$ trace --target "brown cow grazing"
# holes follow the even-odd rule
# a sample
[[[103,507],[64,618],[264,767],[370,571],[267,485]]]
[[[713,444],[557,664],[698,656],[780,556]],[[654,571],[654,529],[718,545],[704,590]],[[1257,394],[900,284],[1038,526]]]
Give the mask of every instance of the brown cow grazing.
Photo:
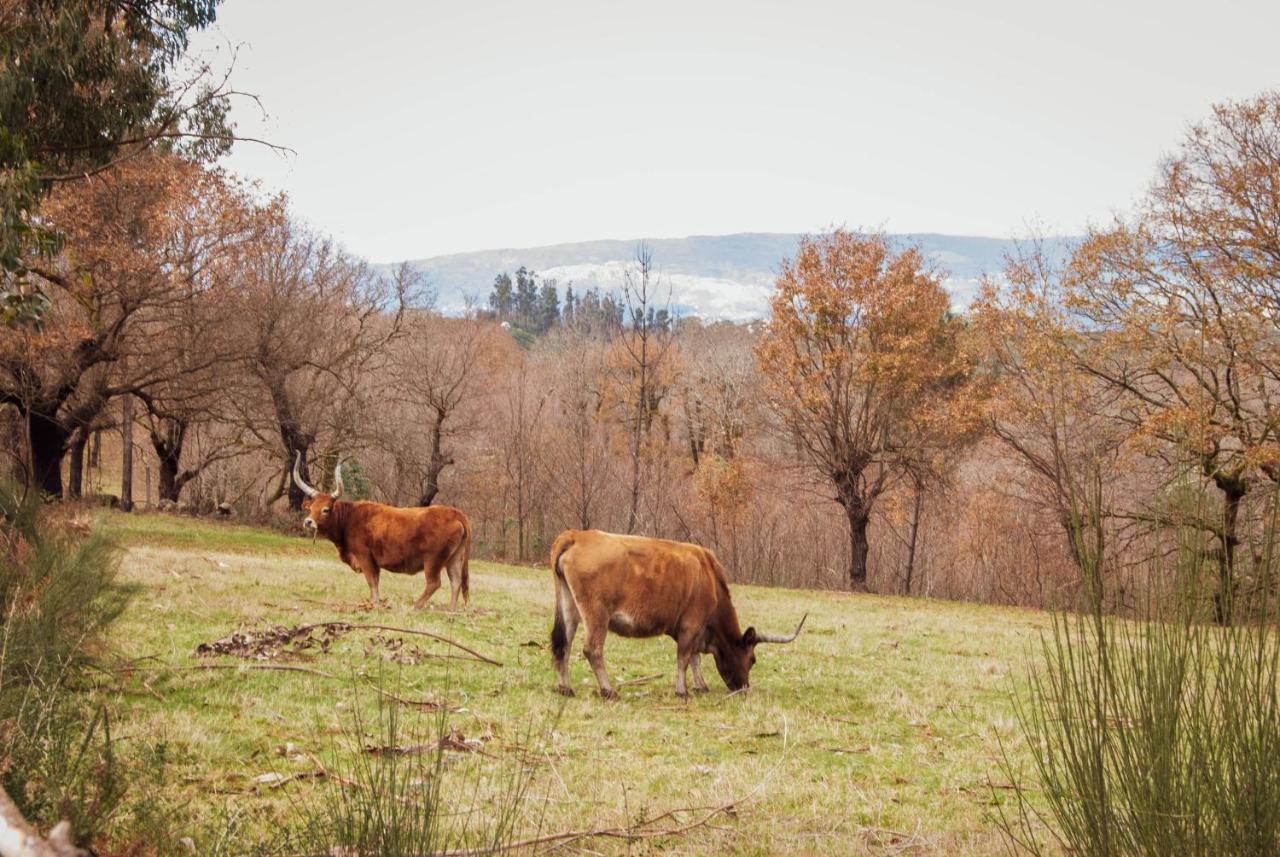
[[[722,680],[732,692],[749,687],[749,672],[756,660],[754,649],[761,642],[789,643],[797,637],[805,621],[803,617],[791,636],[758,633],[753,627],[742,632],[730,597],[725,571],[711,551],[693,544],[590,530],[571,530],[561,533],[552,546],[551,559],[556,591],[555,619],[551,637],[553,658],[562,694],[573,695],[568,676],[568,655],[580,620],[585,624],[584,654],[593,669],[602,697],[617,698],[604,666],[603,647],[607,630],[628,637],[671,636],[677,643],[676,694],[687,697],[686,671],[691,665],[695,691],[708,691],[699,666],[701,653],[712,653]]]
[[[369,586],[371,603],[376,605],[379,599],[378,584],[381,569],[406,574],[425,572],[425,589],[414,603],[414,609],[421,609],[441,585],[441,570],[447,568],[452,591],[450,609],[456,609],[459,595],[469,604],[469,556],[471,548],[471,529],[468,516],[452,507],[401,508],[365,501],[350,502],[339,499],[343,490],[341,463],[335,468],[333,494],[321,492],[304,482],[299,471],[301,456],[299,452],[293,468],[294,481],[307,497],[304,527],[332,541],[337,547],[341,559],[355,571],[363,574]]]

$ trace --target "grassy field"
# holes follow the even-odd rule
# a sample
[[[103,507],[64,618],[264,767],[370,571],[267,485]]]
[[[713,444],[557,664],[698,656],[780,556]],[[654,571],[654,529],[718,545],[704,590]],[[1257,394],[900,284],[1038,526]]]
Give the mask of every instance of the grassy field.
[[[635,843],[606,839],[581,840],[562,850],[611,853],[988,854],[1002,844],[991,822],[992,782],[1000,786],[999,740],[1021,753],[1008,695],[1045,619],[1038,613],[952,603],[736,586],[733,595],[743,622],[784,632],[809,611],[805,632],[793,645],[761,647],[750,693],[729,696],[707,661],[712,692],[683,703],[673,695],[674,645],[667,638],[636,641],[611,636],[605,650],[615,682],[662,676],[622,687],[620,702],[599,700],[578,643],[572,663],[577,696],[566,701],[555,694],[547,644],[553,592],[548,570],[473,562],[471,610],[450,615],[445,585],[425,612],[409,610],[422,578],[383,574],[382,594],[391,606],[370,613],[357,610],[367,593],[363,580],[339,562],[332,544],[175,516],[110,514],[103,521],[126,549],[122,575],[141,590],[114,633],[113,648],[145,670],[122,684],[125,711],[116,733],[164,741],[172,765],[167,794],[197,822],[212,825],[233,818],[247,839],[266,838],[318,782],[301,778],[272,789],[253,778],[341,767],[345,750],[334,743],[355,710],[376,700],[365,679],[382,671],[392,692],[404,698],[445,697],[455,706],[447,725],[483,743],[484,753],[470,753],[471,776],[499,780],[512,755],[529,750],[537,758],[524,823],[530,834],[618,826],[673,809],[718,806],[747,795],[735,810],[678,836]],[[329,649],[290,661],[325,673],[192,669],[201,663],[254,664],[230,657],[196,658],[195,646],[239,631],[333,620],[415,628],[447,635],[503,663],[501,667],[449,656],[458,651],[426,638],[358,630],[339,637]],[[440,716],[403,709],[402,717],[433,721]],[[699,813],[686,812],[676,822],[698,821]],[[476,796],[459,793],[449,798],[464,803]]]

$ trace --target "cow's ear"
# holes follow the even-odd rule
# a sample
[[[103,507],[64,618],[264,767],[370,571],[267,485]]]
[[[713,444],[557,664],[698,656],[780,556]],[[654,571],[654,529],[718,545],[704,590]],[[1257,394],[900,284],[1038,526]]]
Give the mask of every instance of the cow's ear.
[[[743,641],[744,645],[751,646],[755,645],[759,642],[759,638],[754,627],[749,627],[743,635]]]

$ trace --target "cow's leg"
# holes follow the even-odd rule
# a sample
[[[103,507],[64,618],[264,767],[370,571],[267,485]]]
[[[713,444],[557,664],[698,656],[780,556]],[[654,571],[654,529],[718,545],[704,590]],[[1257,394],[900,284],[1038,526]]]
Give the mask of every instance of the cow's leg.
[[[370,602],[372,606],[377,606],[379,602],[379,583],[380,569],[376,562],[370,557],[363,557],[353,561],[353,568],[364,576],[370,591]]]
[[[599,688],[600,695],[606,699],[616,699],[618,695],[609,680],[604,659],[603,650],[608,624],[607,617],[599,613],[595,615],[582,617],[586,626],[584,646],[584,654],[594,672]]]
[[[555,580],[556,600],[555,617],[551,638],[553,661],[558,676],[558,692],[567,696],[573,696],[574,692],[570,683],[568,660],[580,618],[577,605],[567,584],[563,579],[556,575]]]
[[[451,593],[450,610],[456,610],[462,585],[461,551],[457,551],[455,555],[450,557],[446,565],[446,569],[451,588]]]
[[[708,692],[709,688],[702,674],[701,667],[701,653],[695,651],[692,656],[690,661],[692,669],[693,685],[694,692]]]
[[[676,695],[686,699],[688,695],[686,680],[687,671],[692,664],[694,671],[695,689],[701,681],[701,677],[697,644],[698,640],[693,637],[687,637],[677,640],[677,656]]]
[[[415,610],[422,609],[435,592],[441,585],[441,576],[442,564],[436,556],[430,556],[424,564],[425,583],[423,592],[413,605]]]
[[[689,666],[690,656],[682,647],[678,646],[677,653],[677,664],[676,679],[675,683],[677,696],[683,698],[687,698],[688,694],[686,682],[686,672]]]

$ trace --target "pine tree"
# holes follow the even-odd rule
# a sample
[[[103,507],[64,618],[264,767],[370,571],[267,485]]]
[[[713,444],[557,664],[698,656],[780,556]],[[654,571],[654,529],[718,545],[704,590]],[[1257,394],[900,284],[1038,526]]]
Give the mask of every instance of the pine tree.
[[[621,329],[623,323],[624,305],[611,294],[607,294],[601,299],[599,330],[607,332],[611,332]]]
[[[547,280],[542,286],[539,297],[539,307],[538,330],[544,333],[560,323],[561,318],[558,292],[555,280]]]
[[[562,323],[567,326],[574,326],[576,323],[576,298],[571,284],[566,287],[566,290],[563,308],[561,314]]]
[[[511,277],[505,272],[495,277],[493,289],[489,298],[489,304],[499,321],[507,320],[512,314],[514,306],[512,283]]]
[[[598,288],[592,287],[583,294],[576,309],[576,316],[579,324],[586,332],[597,332],[600,328],[599,320],[600,310],[600,302]]]
[[[530,329],[535,328],[538,317],[538,291],[535,273],[522,266],[516,271],[515,315],[520,326]]]

